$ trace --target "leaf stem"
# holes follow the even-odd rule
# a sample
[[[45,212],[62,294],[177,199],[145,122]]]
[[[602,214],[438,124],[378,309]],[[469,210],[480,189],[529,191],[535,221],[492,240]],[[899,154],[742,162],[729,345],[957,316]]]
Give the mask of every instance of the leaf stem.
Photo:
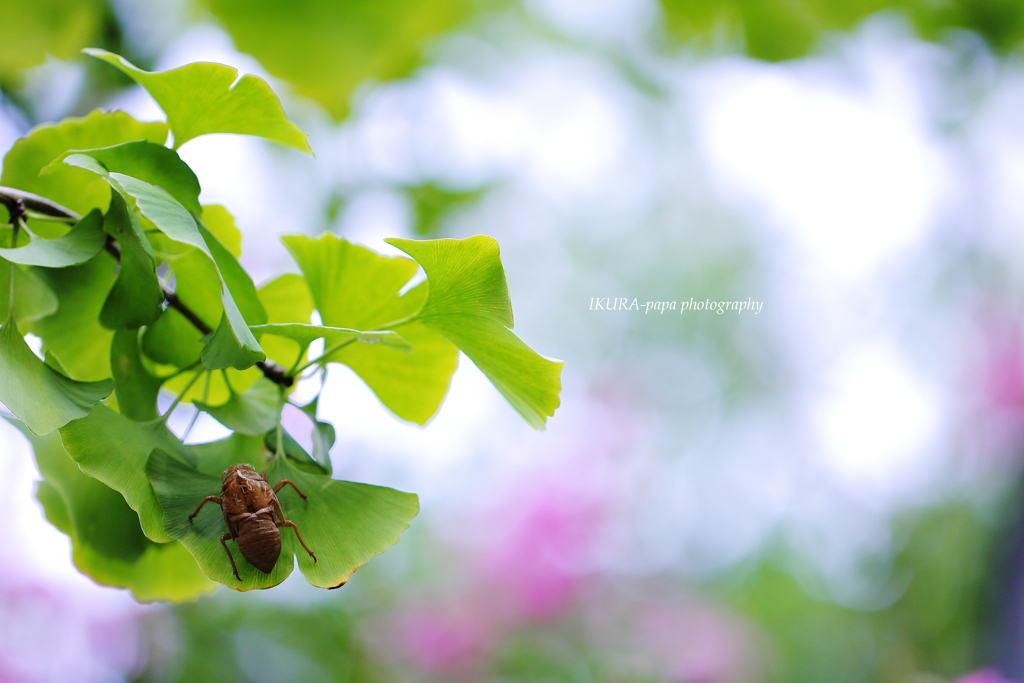
[[[182,391],[175,399],[171,405],[161,418],[162,423],[166,423],[169,417],[179,404],[183,398],[202,374],[207,371],[203,368],[198,371],[194,377],[190,380]]]
[[[196,423],[199,416],[202,411],[196,406],[195,412],[181,437],[182,443],[186,440],[190,432]],[[204,403],[207,401],[212,373],[207,370],[204,385],[202,401]]]

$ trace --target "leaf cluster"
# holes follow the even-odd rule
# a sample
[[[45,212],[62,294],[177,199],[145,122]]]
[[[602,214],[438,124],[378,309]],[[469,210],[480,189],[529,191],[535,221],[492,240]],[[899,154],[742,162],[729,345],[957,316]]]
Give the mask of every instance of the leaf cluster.
[[[305,134],[289,120],[266,82],[220,64],[191,64],[167,72],[146,72],[110,52],[87,50],[143,85],[163,109],[168,121],[144,124],[121,112],[100,112],[39,126],[14,144],[4,161],[0,197],[10,219],[0,238],[0,281],[6,282],[0,330],[0,399],[32,443],[43,478],[37,493],[49,520],[72,538],[75,565],[100,583],[130,588],[140,600],[187,600],[221,582],[241,590],[272,587],[287,578],[296,563],[310,584],[326,588],[343,585],[358,567],[396,542],[418,511],[417,496],[392,489],[332,479],[330,452],[336,437],[334,427],[318,417],[318,398],[300,407],[310,422],[313,451],[309,454],[281,424],[281,414],[298,380],[324,373],[331,362],[350,367],[398,418],[423,425],[438,411],[462,350],[529,423],[539,430],[558,405],[561,363],[540,356],[512,333],[512,310],[497,243],[484,235],[461,240],[388,240],[409,257],[387,257],[329,234],[282,238],[299,269],[257,287],[240,263],[241,236],[227,208],[202,204],[200,182],[175,149],[208,132],[255,135],[310,153]],[[219,494],[224,469],[243,462],[266,471],[271,482],[289,478],[307,494],[305,501],[288,488],[278,495],[283,509],[318,555],[316,564],[300,548],[291,529],[282,530],[282,558],[268,575],[236,556],[242,581],[235,579],[219,538],[228,528],[217,506],[209,505],[193,520],[189,516],[204,497]],[[179,403],[190,403],[234,432],[214,444],[188,445],[165,424]],[[23,337],[29,331],[42,341],[43,358],[33,353]],[[175,396],[169,409],[157,410],[161,391]],[[323,353],[310,353],[314,341],[323,339]],[[411,287],[419,268],[427,278]]]

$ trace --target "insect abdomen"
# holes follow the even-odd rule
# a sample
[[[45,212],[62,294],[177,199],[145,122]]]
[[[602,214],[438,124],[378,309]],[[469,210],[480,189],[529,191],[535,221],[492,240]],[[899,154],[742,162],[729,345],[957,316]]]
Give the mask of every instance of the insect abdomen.
[[[269,574],[273,569],[280,555],[282,543],[279,530],[272,520],[260,517],[250,520],[241,527],[237,539],[238,547],[244,558],[263,573]]]

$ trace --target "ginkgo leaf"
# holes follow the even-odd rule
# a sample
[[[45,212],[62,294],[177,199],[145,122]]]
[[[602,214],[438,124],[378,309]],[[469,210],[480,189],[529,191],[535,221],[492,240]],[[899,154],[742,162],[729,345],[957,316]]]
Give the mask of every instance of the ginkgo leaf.
[[[220,244],[212,234],[197,225],[192,214],[164,189],[126,175],[108,171],[88,154],[72,154],[65,158],[64,163],[91,170],[105,178],[119,193],[123,192],[134,199],[140,212],[170,238],[198,249],[216,266],[221,285],[222,318],[213,335],[201,352],[203,363],[208,369],[234,368],[243,370],[266,358],[257,341],[248,328],[248,324],[260,324],[266,320],[252,281],[227,249]],[[245,311],[246,318],[240,310],[235,295]],[[148,246],[145,236],[140,233],[144,245]]]
[[[111,346],[111,355],[110,364],[113,376],[115,393],[119,412],[133,420],[143,422],[158,419],[157,398],[164,380],[151,374],[142,363],[139,351],[139,329],[121,329],[115,333]]]
[[[199,401],[194,401],[195,406],[211,415],[226,427],[238,433],[253,436],[262,435],[276,426],[282,403],[281,387],[263,377],[245,392],[233,393],[227,402],[218,406],[211,406]]]
[[[39,483],[37,495],[49,520],[71,538],[73,562],[78,569],[101,585],[130,589],[137,600],[144,602],[162,600],[177,602],[195,599],[199,594],[211,592],[217,586],[204,576],[193,558],[180,543],[156,543],[146,538],[140,527],[138,517],[119,493],[84,473],[67,454],[57,433],[36,437],[19,422],[10,420],[31,442],[37,465],[44,480]]]
[[[59,304],[57,296],[47,284],[31,270],[24,269],[19,266],[14,266],[14,316],[17,323],[38,321],[56,312]],[[9,313],[11,279],[9,274],[12,266],[0,261],[0,320],[5,320]]]
[[[314,307],[312,298],[304,278],[299,274],[289,273],[280,276],[260,287],[258,291],[258,296],[266,311],[269,323],[296,323],[309,324]],[[291,367],[305,350],[296,342],[288,338],[271,335],[261,336],[260,343],[268,357],[287,367]]]
[[[111,190],[105,181],[84,170],[65,165],[58,171],[45,175],[39,175],[41,170],[69,150],[99,148],[142,139],[161,145],[167,140],[168,128],[165,123],[141,123],[122,111],[104,112],[96,110],[83,117],[66,119],[54,124],[42,124],[33,128],[28,135],[16,141],[4,158],[0,185],[17,188],[42,196],[83,215],[96,208],[106,212]]]
[[[27,245],[13,249],[0,249],[0,257],[18,264],[58,268],[81,264],[96,256],[104,247],[107,237],[103,227],[103,217],[98,209],[94,209],[74,225],[70,231],[59,237],[52,239],[44,239],[34,236]]]
[[[107,297],[99,315],[99,323],[109,329],[138,328],[156,321],[163,312],[164,294],[155,271],[155,262],[148,241],[142,242],[139,238],[142,232],[133,213],[120,193],[115,193],[111,199],[110,207],[104,218],[104,230],[117,241],[120,253],[119,267],[116,280]]]
[[[421,52],[429,42],[455,27],[472,12],[474,5],[470,0],[377,0],[370,2],[331,0],[306,0],[289,3],[243,0],[207,0],[206,4],[231,35],[239,50],[252,54],[275,76],[288,80],[299,93],[322,104],[337,121],[347,115],[351,94],[361,82],[395,79],[411,73],[422,60]]]
[[[30,331],[42,339],[44,350],[53,352],[59,357],[71,377],[80,380],[97,380],[110,377],[110,348],[113,332],[102,327],[98,321],[99,314],[115,279],[116,263],[109,254],[102,252],[91,260],[81,265],[57,269],[36,267],[31,269],[31,274],[46,284],[61,303],[54,313],[28,324]],[[7,300],[0,293],[0,302]],[[21,289],[16,285],[16,296]]]
[[[301,236],[287,236],[282,239],[301,269],[325,326],[366,330],[391,328],[413,347],[411,352],[380,345],[350,344],[330,354],[327,360],[346,364],[371,388],[384,405],[403,419],[423,425],[435,413],[447,391],[458,360],[458,349],[441,334],[417,322],[408,322],[422,306],[426,296],[426,289],[422,285],[401,293],[417,270],[416,262],[406,258],[386,257],[326,233],[317,239]]]
[[[447,239],[420,241],[400,239],[385,240],[415,258],[427,274],[428,296],[416,319],[441,333],[467,355],[484,373],[519,413],[536,429],[543,429],[547,417],[553,414],[559,403],[561,362],[542,357],[510,331],[514,320],[497,242],[488,236],[476,236],[461,240]]]
[[[291,573],[297,556],[300,570],[312,585],[324,588],[334,588],[344,584],[357,568],[395,543],[419,510],[417,496],[388,488],[331,479],[326,476],[306,473],[294,467],[285,458],[275,458],[266,468],[271,486],[284,478],[291,481],[307,496],[304,501],[291,487],[285,486],[278,495],[286,519],[294,522],[307,546],[317,555],[315,563],[298,542],[294,529],[281,528],[281,556],[270,574],[263,574],[244,559],[235,541],[227,542],[242,581],[236,580],[220,538],[228,529],[222,511],[215,503],[207,503],[194,519],[188,519],[205,496],[219,494],[222,482],[221,473],[227,466],[239,462],[249,462],[259,471],[265,464],[266,451],[252,443],[247,457],[241,460],[237,442],[223,441],[223,454],[207,443],[205,454],[198,454],[195,467],[160,450],[154,450],[146,468],[163,511],[167,533],[182,542],[193,555],[207,576],[237,590],[272,587],[283,581]]]
[[[12,320],[8,318],[0,328],[0,401],[16,416],[24,422],[33,433],[41,435],[48,433],[88,414],[96,403],[110,394],[114,384],[110,379],[93,382],[80,382],[69,378],[47,365],[31,351]]]
[[[311,154],[304,132],[288,120],[279,100],[268,84],[257,76],[247,74],[239,78],[237,69],[214,63],[194,63],[164,72],[148,72],[138,68],[120,56],[100,49],[88,48],[85,53],[112,64],[146,89],[165,113],[174,138],[174,149],[197,136],[213,133],[234,133],[263,137]]]
[[[192,170],[178,155],[175,151],[147,140],[138,140],[101,148],[69,150],[56,158],[40,171],[41,176],[59,172],[65,167],[64,159],[72,154],[83,154],[99,161],[107,171],[127,175],[161,187],[185,207],[197,214],[203,212],[198,200],[201,190],[199,182]]]
[[[168,542],[170,538],[164,530],[163,516],[145,472],[145,463],[153,449],[160,448],[188,460],[194,457],[166,427],[162,420],[137,422],[101,404],[95,406],[88,416],[68,423],[61,430],[61,437],[66,451],[85,473],[120,493],[132,509],[136,511],[146,536],[155,542]]]

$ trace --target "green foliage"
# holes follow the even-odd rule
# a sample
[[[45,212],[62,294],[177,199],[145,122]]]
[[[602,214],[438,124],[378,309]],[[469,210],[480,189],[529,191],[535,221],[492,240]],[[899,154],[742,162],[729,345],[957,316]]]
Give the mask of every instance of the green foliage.
[[[417,241],[393,239],[387,241],[410,255],[422,266],[428,277],[429,295],[416,317],[428,327],[438,330],[473,361],[521,415],[536,429],[542,429],[548,416],[552,415],[559,404],[561,362],[543,358],[511,332],[513,324],[511,304],[496,241],[486,236],[477,236],[462,240]]]
[[[0,397],[32,442],[43,477],[37,493],[51,522],[71,537],[76,566],[100,583],[130,588],[140,600],[187,600],[212,588],[208,578],[241,590],[277,585],[290,574],[295,560],[309,583],[326,588],[341,586],[361,564],[394,544],[418,511],[417,496],[386,488],[331,479],[330,450],[337,437],[333,426],[317,418],[318,397],[298,409],[311,421],[312,453],[307,453],[280,424],[290,390],[303,372],[335,361],[350,365],[397,416],[423,424],[439,408],[462,348],[535,427],[557,406],[558,365],[537,355],[511,334],[511,308],[496,245],[488,238],[433,242],[396,241],[426,269],[429,280],[405,291],[417,270],[417,261],[383,256],[331,236],[284,238],[303,275],[283,275],[258,289],[239,263],[241,235],[225,207],[199,205],[200,182],[173,149],[165,147],[169,125],[178,145],[205,132],[258,134],[308,152],[304,134],[289,122],[267,84],[222,65],[198,64],[162,73],[141,72],[114,54],[90,51],[138,80],[166,110],[168,125],[139,123],[122,113],[98,113],[32,129],[4,158],[3,183],[65,205],[64,220],[23,219],[10,203],[11,227],[2,233],[0,308]],[[205,497],[219,493],[223,470],[242,461],[266,468],[272,481],[289,478],[308,495],[304,502],[290,488],[280,492],[281,505],[318,557],[315,564],[285,527],[283,560],[267,575],[245,562],[232,540],[242,581],[235,580],[219,539],[227,524],[212,503],[193,523],[187,517]],[[165,425],[170,413],[185,400],[235,432],[223,441],[189,447]],[[41,339],[46,362],[31,351],[22,335],[27,328]],[[157,403],[161,390],[176,397],[162,416]],[[320,338],[327,348],[312,358],[309,347]],[[311,324],[314,307],[323,324]]]
[[[433,236],[440,231],[441,223],[448,214],[456,208],[470,204],[482,196],[484,189],[462,192],[452,192],[432,183],[406,188],[413,202],[416,218],[414,229],[415,234],[422,237]]]
[[[335,348],[328,346],[327,360],[346,364],[370,387],[381,401],[400,418],[423,425],[436,412],[446,392],[457,363],[457,349],[440,334],[413,320],[412,316],[421,308],[427,292],[423,284],[399,295],[416,271],[416,263],[408,259],[382,256],[329,234],[316,239],[300,236],[284,237],[283,242],[297,262],[308,284],[315,305],[325,326],[369,330],[392,329],[413,346],[412,353],[386,347],[349,344]]]
[[[31,240],[27,245],[11,249],[0,248],[0,257],[17,264],[58,268],[85,263],[98,254],[103,248],[106,241],[103,218],[98,209],[94,209],[76,224],[69,232],[55,239],[43,239],[32,235]],[[54,312],[50,310],[47,314]]]
[[[417,496],[385,488],[330,479],[326,476],[309,474],[290,465],[287,459],[275,458],[266,470],[271,485],[282,479],[291,480],[308,498],[303,501],[291,487],[285,487],[278,495],[286,518],[297,525],[304,541],[317,556],[315,563],[297,541],[292,529],[282,528],[282,558],[270,574],[263,574],[243,560],[236,544],[229,543],[242,581],[235,578],[220,539],[227,530],[223,515],[216,505],[207,504],[193,521],[188,519],[201,500],[220,491],[220,470],[239,460],[235,444],[220,442],[224,448],[207,448],[195,468],[159,450],[153,452],[147,469],[158,499],[166,513],[165,524],[168,534],[182,542],[193,554],[206,575],[239,590],[271,587],[283,581],[293,570],[292,554],[297,557],[300,570],[311,584],[325,589],[342,586],[358,567],[396,542],[418,511]],[[258,440],[247,439],[238,442],[252,448],[245,461],[260,464],[264,453]]]
[[[10,316],[0,328],[0,401],[35,434],[47,434],[71,421],[86,415],[97,402],[111,393],[114,384],[110,379],[94,382],[80,382],[70,379],[43,362],[29,348]]]
[[[16,82],[20,80],[22,70],[43,63],[48,54],[60,59],[68,59],[98,37],[106,11],[106,4],[101,0],[35,0],[26,3],[16,0],[2,3],[4,22],[8,27],[14,27],[0,44],[0,79]]]
[[[352,0],[301,0],[287,4],[270,0],[207,0],[207,5],[231,35],[238,49],[253,55],[275,76],[289,81],[297,92],[318,102],[338,121],[347,116],[351,94],[360,83],[367,80],[389,80],[408,75],[421,61],[421,50],[431,41],[456,26],[469,16],[473,8],[473,0],[377,0],[371,3]]]
[[[109,201],[110,191],[107,183],[84,170],[66,166],[44,175],[40,172],[67,151],[100,148],[142,139],[161,145],[167,140],[168,126],[163,123],[141,123],[120,111],[104,113],[97,110],[81,118],[68,118],[56,124],[43,124],[32,129],[27,136],[15,142],[4,159],[0,185],[21,189],[47,198],[80,214],[84,214],[95,208],[106,211]]]
[[[137,516],[118,493],[82,472],[66,452],[57,433],[40,437],[22,429],[32,444],[38,466],[45,481],[40,482],[37,494],[49,520],[72,539],[72,557],[77,568],[101,584],[130,589],[139,601],[167,600],[176,601],[191,599],[197,594],[212,591],[215,585],[201,573],[185,548],[179,543],[161,544],[148,540],[140,528]]]
[[[210,63],[194,63],[169,71],[154,73],[139,69],[120,56],[99,49],[85,49],[87,54],[110,63],[144,87],[165,112],[174,140],[175,149],[191,139],[209,133],[231,133],[260,136],[310,154],[305,133],[287,119],[279,100],[265,81],[249,73],[239,78],[237,70],[225,65]]]
[[[751,57],[773,61],[804,57],[814,48],[821,34],[830,31],[848,30],[873,13],[884,10],[900,12],[907,17],[922,36],[930,40],[938,40],[953,29],[965,29],[977,32],[998,51],[1007,52],[1024,41],[1024,5],[1014,0],[952,0],[948,2],[932,2],[928,0],[849,0],[842,2],[824,2],[820,0],[795,0],[787,2],[767,0],[661,0],[667,27],[671,34],[691,44],[707,44],[726,33],[734,44],[740,44]]]

